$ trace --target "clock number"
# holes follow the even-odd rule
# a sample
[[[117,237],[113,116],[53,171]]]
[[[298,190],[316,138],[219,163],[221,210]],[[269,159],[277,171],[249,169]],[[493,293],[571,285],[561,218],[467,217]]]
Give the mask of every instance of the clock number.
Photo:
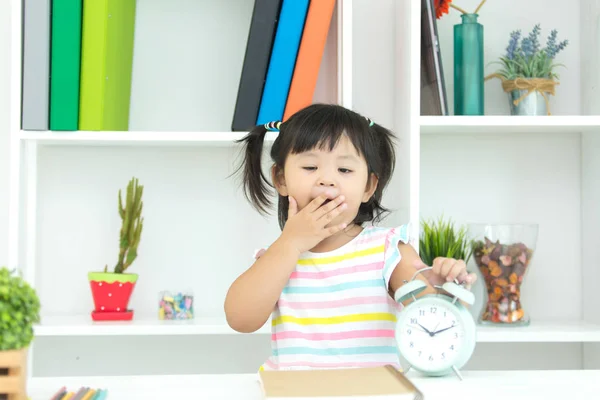
[[[437,312],[437,307],[431,307],[430,312],[434,314]]]
[[[407,332],[410,336],[412,332],[412,330],[411,329],[407,329]]]
[[[456,321],[454,320],[452,320],[452,325],[453,327],[456,323]]]
[[[455,332],[454,335],[455,338],[458,338],[458,332]]]
[[[417,323],[417,318],[411,318],[410,321],[411,324],[417,324],[418,322]]]
[[[445,359],[445,353],[442,353],[441,356],[442,359]]]
[[[447,315],[447,313],[445,310],[444,312],[444,317],[448,316]]]
[[[433,361],[433,357],[431,354],[429,357],[429,361]]]
[[[425,315],[425,311],[423,310],[419,310],[419,314],[420,316],[424,316]]]
[[[454,345],[451,345],[450,348],[450,350],[454,350]]]
[[[410,342],[410,347],[413,348],[414,346],[414,342]]]
[[[422,353],[422,351],[419,351],[418,354],[420,357]]]

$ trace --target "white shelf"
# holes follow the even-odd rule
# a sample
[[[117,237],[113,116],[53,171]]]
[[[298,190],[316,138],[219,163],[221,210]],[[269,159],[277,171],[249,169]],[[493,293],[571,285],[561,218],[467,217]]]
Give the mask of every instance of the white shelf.
[[[438,134],[475,133],[480,134],[493,133],[548,133],[552,132],[563,133],[577,133],[595,131],[600,132],[600,116],[539,116],[535,117],[523,116],[491,116],[419,116],[419,123],[422,134]]]
[[[42,323],[35,327],[35,336],[98,336],[149,335],[224,335],[237,333],[228,326],[224,318],[198,318],[188,321],[175,320],[171,321],[165,321],[149,318],[135,318],[131,321],[93,321],[89,315],[52,317],[43,318]],[[527,327],[502,327],[478,326],[477,339],[478,343],[509,342],[600,342],[600,326],[576,321],[562,321],[560,322],[533,322]],[[271,334],[270,320],[255,334]]]
[[[525,370],[503,371],[488,370],[482,371],[467,371],[460,372],[464,379],[460,380],[452,374],[442,377],[429,378],[412,371],[408,372],[407,376],[423,394],[424,398],[428,400],[446,399],[477,400],[484,398],[488,400],[501,399],[522,400],[537,399],[552,400],[597,398],[597,383],[600,378],[600,370]],[[50,398],[63,385],[73,392],[83,386],[108,389],[108,399],[115,400],[146,398],[193,398],[217,400],[235,399],[242,400],[264,400],[256,372],[246,374],[217,374],[97,376],[41,377],[32,378],[28,382],[28,393],[32,400],[44,400]]]
[[[559,321],[555,322],[543,321],[533,321],[528,327],[495,327],[480,325],[478,326],[477,339],[478,343],[504,342],[600,342],[600,326],[579,321]]]
[[[196,318],[192,320],[161,320],[149,318],[135,318],[131,321],[93,321],[89,315],[80,315],[78,316],[52,317],[42,318],[42,322],[34,327],[34,335],[39,336],[108,336],[139,335],[147,336],[158,335],[211,335],[240,334],[228,326],[224,318]],[[271,333],[269,320],[264,326],[254,333],[261,334]]]
[[[199,132],[169,131],[20,131],[20,141],[33,141],[41,145],[112,146],[226,146],[235,145],[234,141],[243,138],[248,132]],[[277,136],[277,132],[267,132],[264,142],[272,142]]]

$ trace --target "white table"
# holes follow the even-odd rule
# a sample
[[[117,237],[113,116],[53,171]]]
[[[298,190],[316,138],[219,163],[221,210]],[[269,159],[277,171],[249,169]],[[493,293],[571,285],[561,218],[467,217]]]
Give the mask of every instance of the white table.
[[[424,378],[410,372],[408,376],[424,394],[426,400],[526,400],[540,399],[547,400],[600,400],[600,370],[579,370],[553,371],[462,371],[464,381],[460,381],[454,376],[439,378]],[[161,399],[263,400],[256,374],[241,374],[239,375],[160,375],[138,376],[97,377],[41,378],[32,378],[28,383],[31,400],[47,400],[64,384],[71,390],[76,390],[82,386],[108,388],[108,400]]]

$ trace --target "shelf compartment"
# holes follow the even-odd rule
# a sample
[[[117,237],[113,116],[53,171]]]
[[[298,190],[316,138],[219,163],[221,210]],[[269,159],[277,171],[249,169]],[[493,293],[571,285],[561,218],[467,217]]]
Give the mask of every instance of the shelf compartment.
[[[35,336],[106,336],[113,335],[117,336],[126,335],[216,335],[239,334],[228,326],[224,318],[197,318],[193,320],[160,320],[149,318],[136,318],[131,321],[108,321],[96,322],[86,315],[78,316],[52,317],[43,318],[42,322],[35,327]],[[508,327],[478,326],[477,339],[478,343],[535,342],[600,342],[600,325],[589,324],[579,321],[552,321],[535,321],[526,327]],[[254,334],[267,334],[271,333],[270,320]]]
[[[56,145],[99,146],[202,146],[206,147],[217,146],[231,146],[235,145],[234,141],[243,138],[248,132],[208,132],[174,131],[68,131],[20,131],[20,141],[32,141],[42,146]],[[274,141],[277,136],[277,132],[268,132],[265,138],[265,144]]]
[[[89,315],[80,315],[76,316],[52,317],[43,317],[41,323],[34,326],[34,336],[108,336],[139,335],[145,336],[150,335],[214,335],[239,334],[229,327],[225,319],[216,317],[202,317],[191,320],[161,320],[150,318],[135,318],[130,321],[93,321]],[[271,325],[270,320],[254,334],[270,334]]]
[[[513,133],[567,133],[600,132],[600,116],[515,116],[492,115],[488,116],[419,116],[419,122],[421,134],[443,134],[472,133],[482,134]]]
[[[600,342],[600,325],[591,324],[580,321],[561,320],[563,321],[532,321],[529,326],[521,327],[502,326],[498,327],[486,325],[478,325],[477,340],[480,343],[505,342],[561,342],[565,343],[572,342]]]

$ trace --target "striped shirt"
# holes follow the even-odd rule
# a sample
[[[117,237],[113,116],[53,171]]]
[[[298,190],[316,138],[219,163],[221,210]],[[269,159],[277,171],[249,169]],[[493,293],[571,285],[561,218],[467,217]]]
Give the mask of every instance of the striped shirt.
[[[365,227],[360,234],[338,249],[322,253],[305,252],[300,256],[297,265],[279,299],[272,315],[271,355],[260,368],[264,370],[360,367],[391,365],[400,369],[398,348],[395,339],[396,314],[400,307],[389,294],[388,287],[392,272],[400,260],[398,242],[408,243],[408,224],[397,228]]]

